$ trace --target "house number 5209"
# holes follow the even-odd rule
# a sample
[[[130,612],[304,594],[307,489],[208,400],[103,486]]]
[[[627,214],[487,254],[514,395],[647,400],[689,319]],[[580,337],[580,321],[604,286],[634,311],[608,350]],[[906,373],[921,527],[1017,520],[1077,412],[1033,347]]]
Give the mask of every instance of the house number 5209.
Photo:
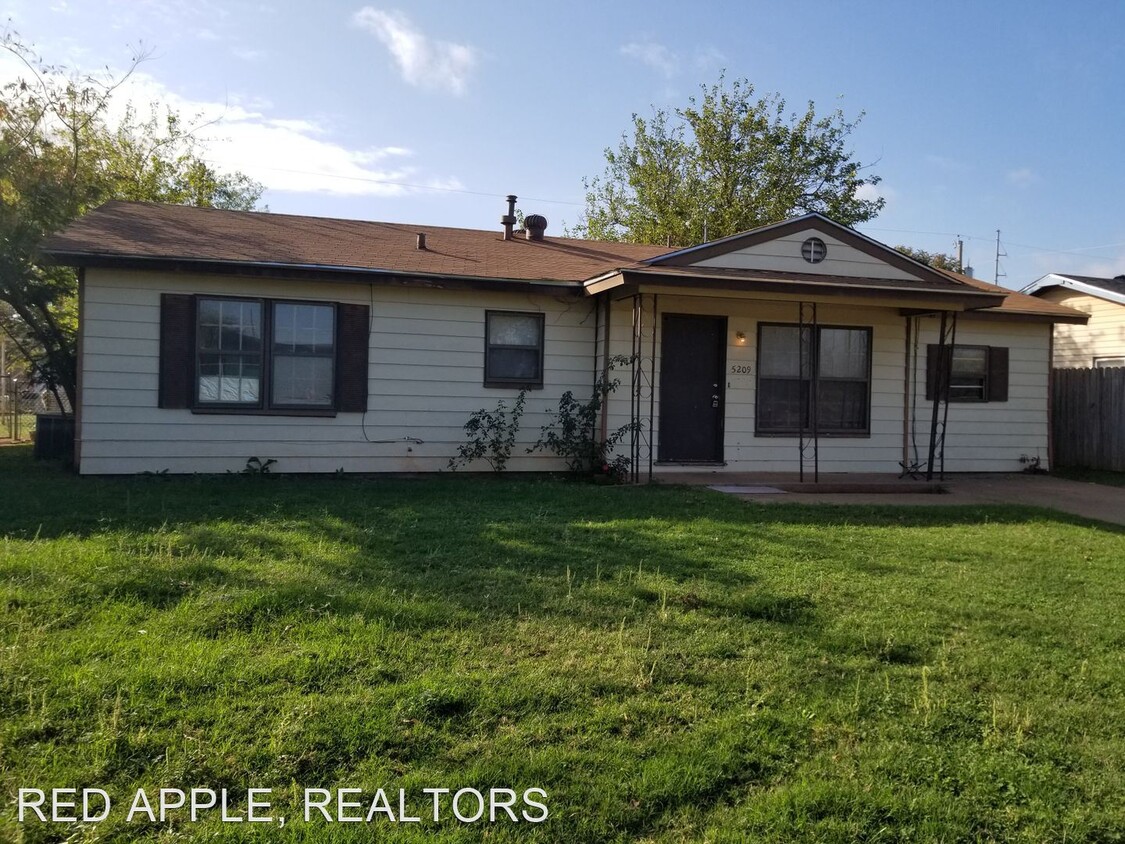
[[[731,369],[732,374],[739,375],[747,375],[752,373],[752,369],[751,365],[745,364],[732,364]]]

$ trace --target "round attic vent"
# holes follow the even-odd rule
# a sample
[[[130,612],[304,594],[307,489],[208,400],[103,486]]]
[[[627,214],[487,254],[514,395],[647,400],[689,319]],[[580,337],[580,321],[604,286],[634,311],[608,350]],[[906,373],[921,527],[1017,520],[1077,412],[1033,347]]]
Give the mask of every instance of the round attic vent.
[[[801,247],[801,253],[804,260],[810,263],[815,264],[822,262],[826,258],[827,250],[824,241],[817,237],[810,237],[804,241]]]

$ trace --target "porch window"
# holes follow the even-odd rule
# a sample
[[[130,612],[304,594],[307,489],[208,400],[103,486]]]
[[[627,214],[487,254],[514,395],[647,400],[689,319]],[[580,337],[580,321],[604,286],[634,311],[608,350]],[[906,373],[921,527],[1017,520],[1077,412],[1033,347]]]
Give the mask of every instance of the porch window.
[[[793,435],[812,427],[814,419],[819,433],[827,435],[867,435],[870,425],[871,328],[836,327],[802,328],[795,325],[761,324],[759,328],[758,351],[757,421],[756,432],[762,435]]]
[[[486,311],[485,360],[484,387],[526,387],[537,388],[543,386],[544,314],[532,313]]]
[[[1008,400],[1009,350],[1005,347],[957,344],[953,347],[930,344],[927,348],[927,366],[926,399],[931,401],[935,398],[940,365],[943,359],[949,379],[948,401],[956,403],[969,402],[1003,402]]]

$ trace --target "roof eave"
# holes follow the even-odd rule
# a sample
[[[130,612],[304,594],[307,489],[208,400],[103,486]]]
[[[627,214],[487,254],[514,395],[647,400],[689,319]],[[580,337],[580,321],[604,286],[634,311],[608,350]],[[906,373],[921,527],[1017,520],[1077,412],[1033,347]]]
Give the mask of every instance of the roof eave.
[[[44,250],[43,254],[59,264],[77,267],[160,270],[255,277],[290,278],[363,282],[412,284],[436,288],[501,290],[517,287],[581,294],[582,282],[569,280],[504,278],[392,270],[388,269],[279,262],[194,259],[171,256],[144,256],[56,250]]]
[[[1077,280],[1061,274],[1051,273],[1026,286],[1020,292],[1030,295],[1037,295],[1042,292],[1053,287],[1063,287],[1119,304],[1125,305],[1125,295]]]
[[[895,300],[912,299],[948,303],[950,310],[973,310],[1001,306],[1005,295],[973,290],[947,290],[921,289],[907,285],[899,286],[870,286],[814,281],[796,281],[788,280],[720,277],[700,275],[680,276],[663,273],[647,273],[643,270],[626,269],[615,272],[621,281],[606,285],[606,289],[624,284],[647,284],[664,286],[811,295],[833,297],[847,296],[878,297]]]

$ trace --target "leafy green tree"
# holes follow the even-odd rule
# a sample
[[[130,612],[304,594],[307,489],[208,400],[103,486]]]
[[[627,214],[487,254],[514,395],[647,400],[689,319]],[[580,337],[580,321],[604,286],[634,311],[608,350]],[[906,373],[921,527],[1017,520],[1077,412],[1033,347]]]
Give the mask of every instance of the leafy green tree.
[[[0,326],[29,363],[37,378],[56,392],[63,391],[73,408],[76,397],[77,282],[74,270],[42,263],[39,250],[44,239],[91,209],[111,199],[143,200],[249,210],[255,207],[264,188],[241,174],[219,174],[202,158],[198,126],[187,126],[179,115],[154,103],[145,119],[131,106],[124,110],[124,117],[111,125],[108,116],[110,102],[144,56],[136,56],[130,69],[118,78],[100,78],[45,64],[14,32],[0,35],[0,48],[21,60],[26,71],[21,78],[0,88],[0,299],[12,309]]]
[[[899,244],[895,249],[919,262],[938,269],[955,272],[962,272],[961,268],[957,259],[954,255],[938,252],[932,253]]]
[[[585,212],[571,232],[574,236],[685,247],[779,221],[801,213],[819,212],[849,226],[871,220],[886,202],[868,189],[880,183],[880,177],[866,174],[847,146],[863,115],[849,121],[839,109],[819,118],[811,100],[803,113],[788,114],[785,100],[775,93],[756,99],[754,86],[744,79],[728,84],[722,76],[717,84],[701,86],[701,98],[689,98],[687,108],[657,109],[649,120],[633,114],[632,138],[625,132],[617,148],[605,149],[607,165],[603,175],[583,181],[586,193]]]

